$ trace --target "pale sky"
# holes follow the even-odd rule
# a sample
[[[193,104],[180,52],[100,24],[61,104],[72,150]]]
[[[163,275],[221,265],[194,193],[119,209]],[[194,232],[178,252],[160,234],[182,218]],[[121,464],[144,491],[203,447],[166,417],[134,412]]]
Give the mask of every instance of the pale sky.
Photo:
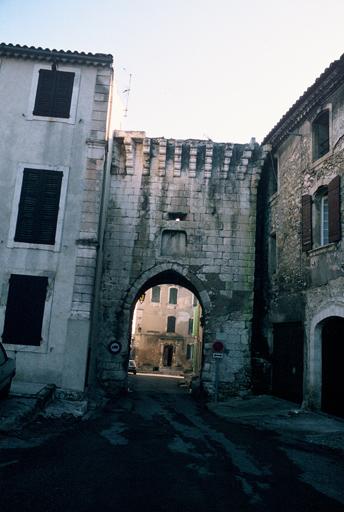
[[[332,61],[338,59],[344,51],[344,0],[142,0],[0,0],[0,33],[2,42],[60,49],[108,53],[114,55],[114,67],[120,96],[124,106],[130,72],[132,77],[127,116],[117,128],[146,131],[149,136],[172,138],[209,138],[215,141],[245,143],[255,136],[259,143],[301,94],[305,91]]]

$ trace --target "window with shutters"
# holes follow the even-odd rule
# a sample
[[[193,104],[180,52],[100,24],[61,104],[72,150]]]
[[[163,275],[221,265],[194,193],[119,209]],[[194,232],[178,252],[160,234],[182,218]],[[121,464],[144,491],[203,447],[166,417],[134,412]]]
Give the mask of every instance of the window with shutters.
[[[26,167],[20,165],[18,171],[10,227],[8,247],[13,247],[49,249],[54,251],[59,250],[61,236],[68,175],[68,168],[47,166],[43,168],[36,165]]]
[[[39,276],[11,274],[9,282],[9,286],[2,340],[6,344],[40,346],[42,339],[42,328],[48,282],[48,277]]]
[[[189,318],[188,325],[188,335],[193,335],[193,318]]]
[[[167,319],[167,332],[170,333],[174,333],[175,331],[176,321],[176,317],[174,316],[168,316]]]
[[[336,176],[328,185],[319,187],[313,196],[305,194],[302,198],[302,246],[304,251],[306,251],[332,243],[339,241],[341,237],[340,195],[340,177]]]
[[[322,157],[328,153],[330,149],[330,110],[324,110],[318,114],[312,125],[312,135],[313,159],[314,161]]]
[[[151,302],[158,303],[160,303],[160,286],[156,286],[152,288]]]
[[[189,360],[193,358],[194,346],[195,345],[187,344],[186,351],[186,359]]]
[[[54,122],[60,122],[72,124],[75,123],[76,111],[80,82],[80,69],[57,65],[57,66],[46,64],[38,64],[34,66],[34,70],[29,103],[26,118],[28,120],[34,120]]]
[[[178,290],[177,288],[170,288],[169,291],[169,304],[173,304],[173,305],[177,304]]]
[[[19,205],[17,222],[14,240],[18,242],[53,245],[55,244],[56,229],[63,173],[58,171],[49,171],[47,170],[24,168],[23,179]]]
[[[40,69],[36,95],[33,113],[33,115],[39,116],[63,118],[69,118],[75,74],[73,72],[59,71],[55,69],[50,70],[44,69]]]

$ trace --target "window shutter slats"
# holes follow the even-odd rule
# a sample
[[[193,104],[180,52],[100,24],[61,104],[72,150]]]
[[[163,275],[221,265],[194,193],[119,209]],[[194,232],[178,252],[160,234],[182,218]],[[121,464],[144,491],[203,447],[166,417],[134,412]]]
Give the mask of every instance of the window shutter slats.
[[[37,169],[24,169],[23,181],[18,213],[16,230],[14,240],[20,242],[54,245],[55,243],[56,230],[63,173],[60,171],[53,171]]]
[[[328,187],[329,223],[329,242],[338,242],[341,238],[341,226],[340,203],[340,178],[341,177],[337,176],[329,183]]]
[[[75,74],[70,72],[57,72],[55,94],[53,108],[53,112],[52,116],[62,118],[70,118],[70,113],[71,101]]]
[[[312,197],[309,195],[304,195],[301,202],[302,212],[302,251],[309,251],[312,247]]]
[[[36,96],[33,114],[41,116],[50,116],[53,103],[55,81],[54,73],[49,70],[40,69],[39,72],[39,77]]]
[[[38,197],[37,193],[39,186],[39,170],[31,169],[24,169],[22,188],[20,197],[16,230],[14,240],[17,241],[30,243],[30,242],[34,236],[35,222],[35,213],[37,206]]]
[[[34,109],[32,114],[40,116],[63,118],[69,118],[74,81],[75,73],[70,72],[41,69],[39,72],[39,76]]]

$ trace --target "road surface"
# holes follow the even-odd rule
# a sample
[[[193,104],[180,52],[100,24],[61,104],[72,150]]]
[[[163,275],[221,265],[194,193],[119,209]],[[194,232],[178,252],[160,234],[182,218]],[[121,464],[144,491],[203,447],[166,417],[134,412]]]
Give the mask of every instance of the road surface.
[[[311,448],[273,433],[221,419],[196,402],[180,385],[180,380],[130,375],[130,391],[126,397],[109,402],[105,409],[86,421],[63,418],[54,420],[41,418],[15,435],[0,437],[0,511],[60,512],[117,511],[185,512],[288,511],[344,511],[344,465],[341,457],[329,451]]]

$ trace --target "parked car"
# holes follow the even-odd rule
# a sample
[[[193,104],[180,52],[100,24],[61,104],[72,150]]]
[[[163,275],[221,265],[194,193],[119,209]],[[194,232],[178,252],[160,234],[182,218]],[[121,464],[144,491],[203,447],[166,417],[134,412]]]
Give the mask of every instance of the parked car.
[[[8,396],[10,390],[12,379],[15,374],[15,360],[8,357],[4,348],[0,342],[0,398],[4,398]]]
[[[133,373],[135,376],[137,372],[137,368],[136,365],[135,360],[130,359],[129,361],[128,368],[128,373]]]

